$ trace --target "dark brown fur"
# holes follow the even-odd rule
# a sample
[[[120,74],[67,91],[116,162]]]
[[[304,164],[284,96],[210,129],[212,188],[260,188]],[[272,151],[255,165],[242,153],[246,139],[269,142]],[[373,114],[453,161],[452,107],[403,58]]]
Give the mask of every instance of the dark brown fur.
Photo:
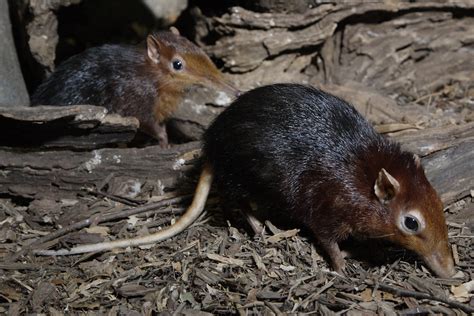
[[[437,274],[447,276],[453,273],[453,263],[447,239],[447,231],[442,205],[436,193],[427,180],[418,158],[412,154],[401,150],[399,145],[379,135],[365,119],[351,106],[339,98],[307,86],[284,84],[278,84],[255,89],[241,96],[214,121],[205,134],[205,156],[214,170],[215,182],[224,195],[236,199],[246,198],[271,204],[271,209],[279,209],[287,216],[310,228],[315,237],[328,253],[336,270],[343,271],[345,262],[337,244],[351,235],[367,238],[385,238],[418,253]],[[417,228],[407,228],[415,224]]]
[[[106,45],[90,49],[65,61],[57,69],[45,82],[40,85],[31,98],[33,105],[62,105],[85,104],[101,105],[113,112],[126,116],[134,116],[139,119],[141,129],[148,134],[166,143],[166,134],[163,124],[177,106],[186,88],[194,84],[201,84],[236,94],[238,92],[223,76],[204,52],[191,42],[175,32],[161,32],[148,36],[146,49],[131,46],[117,45]],[[175,69],[173,65],[177,61],[183,64],[182,69]]]

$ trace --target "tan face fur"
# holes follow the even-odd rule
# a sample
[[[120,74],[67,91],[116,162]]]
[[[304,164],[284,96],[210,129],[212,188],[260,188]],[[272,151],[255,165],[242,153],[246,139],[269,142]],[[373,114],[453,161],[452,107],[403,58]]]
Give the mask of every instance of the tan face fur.
[[[390,232],[387,232],[388,239],[400,245],[417,253],[434,272],[441,277],[451,277],[455,272],[453,260],[448,240],[447,228],[443,212],[443,206],[438,196],[426,178],[418,159],[416,181],[409,183],[402,178],[397,179],[384,169],[380,171],[374,187],[375,194],[381,203],[390,209]]]
[[[159,33],[158,35],[150,35],[147,39],[147,54],[149,59],[153,65],[159,68],[164,83],[162,88],[167,89],[171,85],[176,89],[183,89],[192,84],[198,84],[225,91],[232,95],[236,95],[239,91],[228,81],[216,67],[207,55],[199,48],[180,35],[176,29],[172,27],[172,32]]]

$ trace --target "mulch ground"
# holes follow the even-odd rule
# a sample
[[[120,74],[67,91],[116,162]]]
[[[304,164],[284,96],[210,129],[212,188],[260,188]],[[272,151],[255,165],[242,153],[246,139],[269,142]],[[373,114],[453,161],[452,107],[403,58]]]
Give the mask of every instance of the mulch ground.
[[[208,315],[212,314],[267,315],[279,315],[295,313],[325,315],[341,314],[348,315],[422,315],[443,314],[468,315],[474,313],[474,249],[474,191],[471,195],[446,207],[449,236],[458,272],[453,279],[441,279],[436,277],[412,254],[389,245],[352,241],[343,246],[351,253],[345,277],[331,271],[320,249],[316,246],[310,234],[291,227],[283,227],[267,222],[264,235],[253,236],[238,210],[223,212],[218,199],[213,194],[208,202],[205,214],[186,231],[167,241],[151,246],[90,254],[60,257],[40,257],[29,254],[28,250],[48,246],[59,248],[80,244],[147,234],[167,225],[179,216],[189,203],[189,198],[169,195],[170,200],[156,201],[164,197],[137,197],[131,199],[80,192],[78,199],[57,201],[45,200],[24,201],[6,198],[0,200],[0,313],[14,315],[40,313],[51,315],[74,314],[141,315]],[[458,124],[460,116],[472,115],[472,111],[462,111],[451,118],[441,109],[432,109],[427,117]],[[149,210],[143,212],[145,201]]]
[[[437,279],[411,254],[389,246],[368,250],[377,260],[366,254],[356,259],[348,259],[347,275],[342,277],[332,272],[310,237],[297,229],[281,230],[268,222],[263,236],[254,236],[238,219],[239,213],[223,214],[216,199],[209,200],[207,213],[188,230],[172,239],[150,247],[117,250],[111,252],[61,257],[38,257],[22,254],[17,258],[12,254],[40,238],[48,236],[46,226],[53,232],[58,225],[66,226],[90,218],[100,224],[67,234],[64,238],[54,238],[50,243],[66,247],[71,244],[96,242],[106,237],[116,238],[144,234],[168,223],[182,211],[186,201],[157,209],[165,213],[158,214],[140,213],[126,218],[100,223],[103,214],[120,214],[126,209],[137,209],[109,199],[85,196],[77,201],[36,201],[27,207],[15,205],[5,199],[0,203],[1,228],[0,232],[2,261],[0,265],[0,313],[18,314],[35,312],[52,314],[88,312],[126,315],[164,313],[203,314],[253,314],[280,315],[284,313],[303,313],[330,314],[334,312],[352,314],[363,312],[368,315],[420,315],[436,313],[447,314],[468,314],[474,310],[474,299],[468,289],[473,286],[474,251],[472,247],[474,224],[472,196],[460,201],[447,210],[449,233],[459,272],[454,279]],[[346,247],[357,249],[358,241]]]

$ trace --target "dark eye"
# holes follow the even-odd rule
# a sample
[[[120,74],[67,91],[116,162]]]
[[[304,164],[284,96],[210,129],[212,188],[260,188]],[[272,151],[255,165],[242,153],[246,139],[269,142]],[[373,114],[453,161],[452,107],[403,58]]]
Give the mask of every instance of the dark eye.
[[[415,217],[411,216],[405,216],[403,223],[407,230],[408,230],[414,233],[418,232],[418,231],[420,227],[418,220]]]
[[[183,68],[183,62],[180,60],[179,59],[175,59],[172,63],[173,69],[174,69],[178,71],[182,70]]]

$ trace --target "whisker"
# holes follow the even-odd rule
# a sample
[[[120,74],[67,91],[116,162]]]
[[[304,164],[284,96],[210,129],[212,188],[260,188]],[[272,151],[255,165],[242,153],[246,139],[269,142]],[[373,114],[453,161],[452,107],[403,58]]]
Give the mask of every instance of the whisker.
[[[378,239],[387,237],[396,235],[393,233],[389,234],[387,234],[378,236],[374,236],[368,237],[371,239]]]

